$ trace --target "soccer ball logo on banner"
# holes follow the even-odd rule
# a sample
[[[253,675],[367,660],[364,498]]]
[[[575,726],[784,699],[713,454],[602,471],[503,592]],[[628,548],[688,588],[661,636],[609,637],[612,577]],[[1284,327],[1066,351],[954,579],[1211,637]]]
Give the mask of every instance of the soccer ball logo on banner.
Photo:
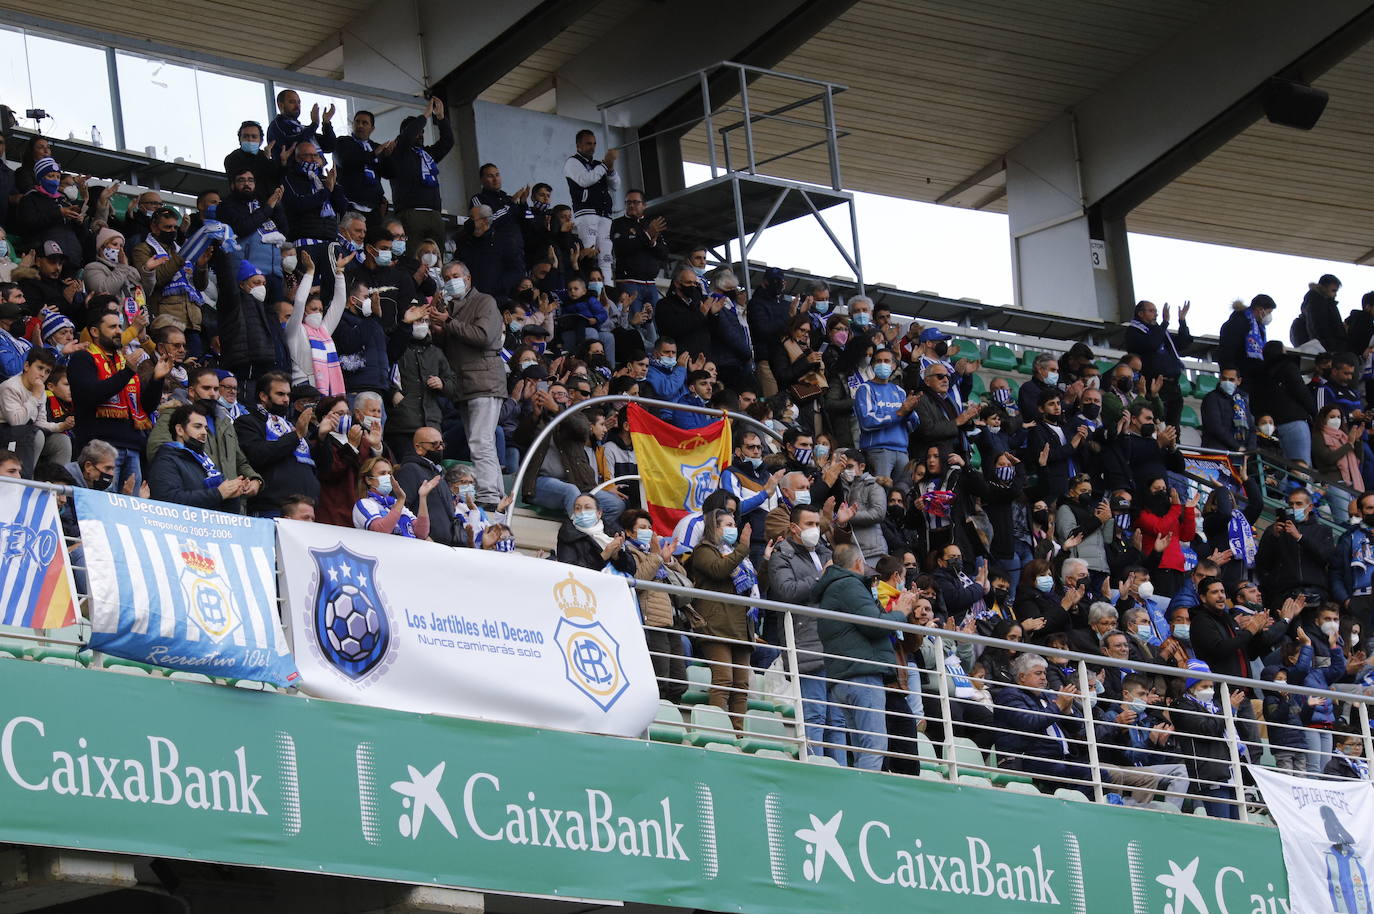
[[[232,590],[224,579],[214,558],[192,540],[188,540],[180,550],[181,568],[179,578],[185,596],[189,617],[203,631],[216,642],[221,641],[240,626],[241,618],[233,603]]]
[[[313,607],[313,626],[316,644],[332,667],[351,680],[362,680],[379,667],[388,656],[393,643],[387,617],[376,581],[376,560],[356,555],[341,545],[329,550],[310,550],[317,569]]]
[[[554,599],[563,615],[554,633],[554,640],[563,653],[566,679],[604,711],[609,711],[630,685],[620,661],[620,645],[601,622],[595,620],[597,605],[595,594],[590,588],[576,580],[570,571],[568,578],[553,587]]]

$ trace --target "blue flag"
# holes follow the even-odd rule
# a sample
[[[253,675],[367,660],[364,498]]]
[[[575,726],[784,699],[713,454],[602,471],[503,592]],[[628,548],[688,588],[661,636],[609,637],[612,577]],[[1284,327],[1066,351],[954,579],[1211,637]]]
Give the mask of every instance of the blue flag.
[[[292,685],[299,677],[280,625],[276,604],[275,532],[271,521],[78,488],[75,501],[85,552],[91,599],[91,649],[141,662],[218,677],[255,680],[282,686]]]

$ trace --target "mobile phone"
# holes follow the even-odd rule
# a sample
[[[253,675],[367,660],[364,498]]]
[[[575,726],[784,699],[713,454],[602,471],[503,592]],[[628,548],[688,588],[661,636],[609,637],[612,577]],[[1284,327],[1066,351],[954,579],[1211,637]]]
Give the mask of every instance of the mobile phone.
[[[536,390],[540,392],[546,392],[549,388],[549,384],[547,380],[542,380],[537,382],[536,386]]]

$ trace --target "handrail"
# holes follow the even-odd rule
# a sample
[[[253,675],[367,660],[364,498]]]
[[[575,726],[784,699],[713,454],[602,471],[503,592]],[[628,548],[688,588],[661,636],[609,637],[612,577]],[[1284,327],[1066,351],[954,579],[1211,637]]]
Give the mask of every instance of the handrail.
[[[748,425],[781,442],[782,436],[764,424],[746,415],[722,409],[666,401],[622,394],[594,397],[572,404],[558,413],[535,437],[526,450],[512,482],[511,503],[506,513],[505,523],[509,526],[513,518],[524,478],[534,455],[550,436],[554,428],[567,417],[594,405],[625,402],[710,415],[717,415]]]

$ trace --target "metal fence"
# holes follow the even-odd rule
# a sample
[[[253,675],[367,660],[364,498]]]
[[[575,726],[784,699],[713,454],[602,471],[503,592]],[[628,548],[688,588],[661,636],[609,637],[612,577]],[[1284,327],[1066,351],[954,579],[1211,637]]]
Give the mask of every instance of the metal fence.
[[[1184,669],[989,638],[971,632],[920,626],[637,580],[636,589],[749,606],[781,614],[783,637],[779,659],[767,673],[751,667],[749,688],[710,682],[711,662],[689,658],[685,677],[660,679],[688,690],[675,706],[664,702],[651,737],[711,748],[790,757],[821,764],[854,765],[863,755],[876,756],[888,773],[1174,812],[1189,811],[1273,824],[1245,769],[1249,765],[1320,776],[1343,733],[1263,718],[1264,698],[1300,712],[1309,701],[1327,703],[1357,726],[1363,761],[1374,756],[1369,726],[1370,689],[1347,685],[1328,690],[1213,673],[1205,677],[1216,684],[1215,713],[1172,706],[1190,672]],[[814,662],[844,658],[797,647],[796,620],[803,616],[879,627],[923,651],[927,661],[883,665],[882,708],[877,729],[863,725],[865,707],[844,701],[845,682],[819,673],[793,674]],[[973,675],[988,650],[1037,655],[1067,674],[1065,720],[1059,735],[1035,733],[1059,741],[1064,749],[1056,770],[1046,769],[1047,756],[1007,750],[1009,732],[997,710],[1011,684]],[[1098,671],[1115,668],[1145,678],[1148,729],[1127,699],[1094,694]],[[698,651],[706,641],[754,650],[760,644],[690,635]],[[715,704],[744,691],[747,711],[736,715]],[[1021,687],[1054,703],[1064,692],[1054,687]],[[887,740],[883,748],[871,748],[872,735]],[[813,696],[821,685],[823,697],[804,697],[803,681]],[[649,629],[680,637],[681,630]]]

